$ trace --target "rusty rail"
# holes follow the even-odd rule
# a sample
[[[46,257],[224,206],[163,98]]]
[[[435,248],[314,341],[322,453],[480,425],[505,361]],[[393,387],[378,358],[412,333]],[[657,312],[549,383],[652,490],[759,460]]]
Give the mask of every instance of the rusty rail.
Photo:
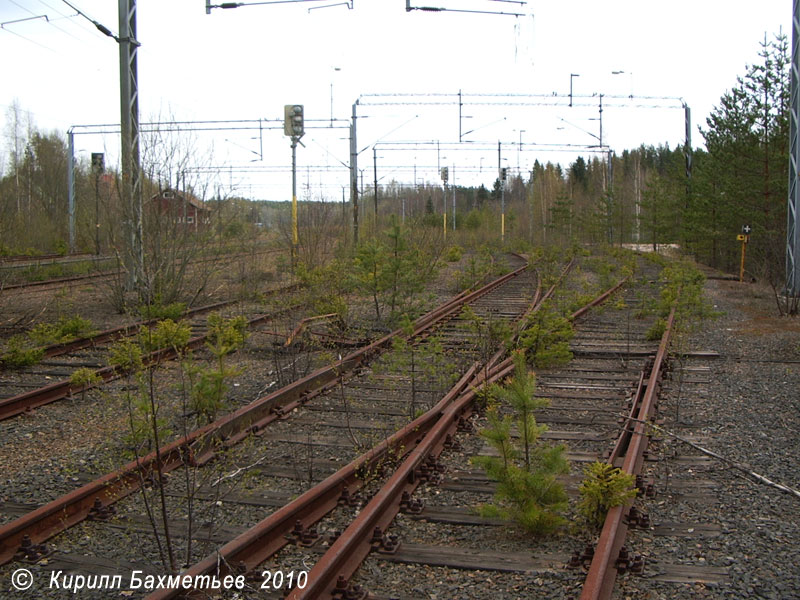
[[[625,518],[629,505],[612,507],[607,514],[579,600],[607,600],[611,598],[617,573],[617,558],[624,543],[628,527]],[[654,410],[659,382],[668,352],[668,347],[675,316],[675,310],[673,306],[659,345],[641,402],[639,403],[635,421],[628,420],[622,435],[628,438],[622,470],[635,476],[640,473],[647,442],[646,421]]]
[[[95,370],[94,374],[102,380],[96,384],[76,384],[67,379],[4,399],[0,400],[0,420],[11,418],[29,410],[39,407],[88,390],[123,376],[128,372],[112,365]],[[143,366],[150,366],[165,361],[175,359],[178,355],[178,350],[172,347],[155,350],[142,357]],[[271,320],[298,307],[292,306],[267,315],[261,315],[248,321],[248,328]],[[183,349],[195,350],[202,347],[207,339],[207,335],[201,335],[190,339]]]
[[[124,272],[119,269],[94,272],[82,275],[78,275],[55,278],[39,281],[31,281],[11,284],[0,286],[0,291],[20,290],[74,282],[120,275]],[[222,255],[218,257],[200,258],[193,263],[196,264],[236,259],[242,257],[250,257],[251,253],[239,253],[230,255]],[[268,254],[279,252],[279,249],[266,249],[256,252],[255,254]],[[87,262],[93,258],[86,258]]]
[[[576,320],[585,314],[590,310],[606,301],[609,297],[626,284],[630,277],[626,277],[614,286],[600,295],[589,303],[576,311],[570,316],[570,320]]]
[[[99,332],[89,336],[65,342],[50,345],[44,348],[43,356],[47,358],[56,356],[124,338],[134,334],[142,327],[150,327],[156,324],[160,319],[149,319]],[[234,300],[226,300],[203,306],[187,309],[180,318],[190,317],[217,310],[238,302]],[[301,285],[296,283],[264,292],[264,297],[270,297],[280,293],[295,291]]]
[[[479,373],[468,390],[441,408],[438,419],[387,482],[358,514],[355,519],[317,562],[309,573],[307,585],[302,589],[294,588],[286,598],[293,600],[317,599],[331,597],[335,589],[346,593],[348,580],[375,546],[388,545],[392,547],[394,542],[385,538],[384,533],[400,510],[404,498],[408,498],[421,482],[419,471],[425,465],[431,466],[442,451],[448,437],[454,435],[459,422],[466,417],[477,394],[479,385],[495,383],[510,374],[514,369],[512,358],[508,358],[494,366],[487,381],[482,379],[483,372]]]
[[[361,487],[363,481],[357,475],[365,469],[372,469],[392,451],[407,453],[415,448],[423,435],[437,423],[446,407],[460,396],[476,376],[479,366],[473,365],[437,405],[297,498],[188,569],[184,574],[194,576],[215,573],[225,576],[233,566],[241,572],[251,570],[276,553],[289,542],[291,531],[305,531],[342,503],[348,503],[352,497],[352,493]],[[162,600],[192,593],[186,590],[166,589],[149,594],[147,600]]]
[[[396,548],[397,542],[385,534],[397,514],[410,504],[409,498],[419,484],[418,469],[435,461],[444,448],[448,436],[452,436],[458,422],[470,408],[475,395],[473,385],[471,390],[462,395],[446,408],[437,424],[426,433],[424,438],[409,454],[398,469],[312,568],[308,576],[308,584],[303,588],[294,588],[286,598],[292,600],[309,600],[332,597],[359,597],[364,590],[350,586],[349,580],[372,550],[391,552]],[[502,351],[495,354],[489,362],[495,365],[491,372],[493,382],[510,374],[514,368],[512,358],[507,358],[497,363],[502,357]],[[543,297],[538,288],[532,308],[524,314],[535,312],[547,298],[551,296],[556,286],[572,267],[571,261],[565,268],[558,280]],[[582,314],[606,300],[626,282],[624,280],[590,302],[578,314]]]
[[[299,380],[171,443],[160,450],[160,454],[154,452],[129,463],[120,469],[50,502],[36,510],[0,527],[0,565],[12,560],[24,537],[28,536],[34,544],[41,544],[54,535],[87,518],[93,508],[103,508],[138,489],[140,482],[155,474],[155,465],[160,459],[162,472],[169,472],[187,462],[197,464],[210,460],[220,442],[230,445],[256,431],[283,414],[281,408],[292,402],[299,403],[320,392],[320,388],[334,384],[345,372],[355,368],[389,345],[395,336],[405,334],[399,329],[345,357],[333,365],[322,368]],[[524,271],[525,265],[471,293],[462,293],[415,321],[414,336],[460,310],[463,305],[488,293]]]

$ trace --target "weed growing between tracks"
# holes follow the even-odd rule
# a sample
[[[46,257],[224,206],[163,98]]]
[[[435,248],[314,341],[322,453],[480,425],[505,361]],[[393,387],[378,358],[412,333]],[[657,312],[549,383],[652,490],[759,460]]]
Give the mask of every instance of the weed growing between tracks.
[[[181,416],[176,423],[184,437],[195,427],[213,421],[219,411],[223,409],[227,386],[226,381],[239,373],[226,365],[225,358],[244,344],[246,323],[244,316],[225,320],[219,314],[211,314],[208,319],[209,332],[206,347],[214,358],[213,365],[199,365],[186,347],[192,333],[188,323],[166,320],[158,322],[154,328],[143,328],[137,339],[124,340],[112,347],[110,364],[125,371],[128,382],[124,396],[128,409],[129,433],[123,438],[131,454],[138,463],[147,452],[156,451],[155,472],[153,481],[147,481],[143,468],[139,472],[139,488],[145,511],[157,544],[159,557],[164,567],[172,573],[177,573],[177,564],[175,542],[170,532],[170,522],[166,496],[162,449],[173,434],[169,420],[162,415],[167,406],[157,387],[157,375],[164,365],[161,359],[146,366],[143,361],[144,353],[161,348],[172,349],[178,356],[179,383],[177,387]],[[199,487],[196,469],[184,462],[186,512],[188,519],[186,562],[191,561],[194,517],[194,498]]]
[[[528,318],[525,331],[521,334],[520,345],[528,354],[530,362],[537,367],[542,368],[565,364],[572,359],[572,354],[569,348],[570,341],[574,335],[574,328],[568,319],[559,315],[555,307],[549,302],[545,302],[540,309]]]
[[[413,322],[406,316],[401,325],[405,335],[396,337],[393,341],[391,351],[382,356],[372,369],[375,376],[387,376],[388,385],[392,388],[405,391],[403,380],[392,379],[392,375],[408,374],[410,378],[409,398],[407,416],[412,420],[433,406],[434,400],[444,394],[458,378],[456,371],[456,358],[445,352],[440,336],[432,335],[423,341],[413,339]],[[423,404],[423,396],[427,396],[430,400]]]
[[[636,498],[635,477],[624,472],[620,469],[603,462],[594,462],[584,468],[584,478],[579,487],[580,500],[577,509],[588,529],[596,532],[602,527],[609,509],[613,507],[624,505],[627,501]]]
[[[44,354],[45,347],[54,344],[65,343],[80,337],[85,337],[92,334],[92,322],[76,315],[68,318],[63,316],[54,323],[40,323],[36,325],[26,334],[15,335],[9,339],[3,352],[0,356],[0,363],[9,368],[20,368],[38,363]]]
[[[684,370],[690,335],[701,326],[704,320],[719,316],[704,295],[705,277],[689,260],[679,260],[666,265],[662,270],[660,277],[663,286],[658,306],[660,317],[656,324],[665,323],[666,316],[674,304],[675,314],[670,341],[670,352],[677,360],[679,365],[675,411],[675,421],[680,424],[681,397],[682,397]]]

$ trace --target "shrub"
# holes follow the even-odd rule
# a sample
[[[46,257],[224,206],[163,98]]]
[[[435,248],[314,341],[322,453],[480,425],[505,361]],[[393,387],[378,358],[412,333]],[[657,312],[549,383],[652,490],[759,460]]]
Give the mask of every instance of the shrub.
[[[569,348],[570,341],[574,335],[574,329],[569,320],[558,315],[548,302],[529,318],[526,329],[520,337],[520,345],[528,351],[531,363],[538,367],[543,368],[563,364],[572,359],[572,354]]]
[[[663,318],[658,318],[654,323],[648,330],[645,336],[648,341],[657,341],[661,339],[666,329],[666,320]]]
[[[461,260],[463,253],[463,249],[456,245],[449,247],[445,256],[445,260],[449,262],[457,262]]]
[[[635,481],[634,476],[626,473],[620,469],[606,463],[596,462],[591,464],[584,469],[585,477],[579,488],[581,500],[578,505],[578,510],[588,526],[594,529],[602,527],[609,509],[623,504],[636,496]]]
[[[84,387],[98,384],[102,380],[92,368],[82,367],[75,370],[70,377],[70,382],[72,386],[79,387]]]
[[[15,335],[8,340],[5,351],[0,358],[0,362],[10,368],[19,368],[36,364],[41,358],[43,354],[43,349],[30,346],[29,342],[24,335]]]
[[[468,230],[472,231],[477,230],[481,227],[483,221],[482,214],[479,210],[475,209],[471,209],[467,214],[464,220],[464,227]]]
[[[143,304],[139,306],[138,310],[142,317],[146,319],[170,320],[177,321],[185,312],[187,308],[186,303],[178,302],[164,305],[159,302],[151,304]]]
[[[92,322],[77,315],[70,318],[62,318],[55,323],[41,323],[34,326],[28,334],[31,341],[38,346],[44,346],[66,342],[80,337],[84,337],[90,334],[92,330]]]

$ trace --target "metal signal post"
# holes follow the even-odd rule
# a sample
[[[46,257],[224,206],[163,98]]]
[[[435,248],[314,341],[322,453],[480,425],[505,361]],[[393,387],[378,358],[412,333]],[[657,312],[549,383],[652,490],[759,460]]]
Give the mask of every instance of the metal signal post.
[[[292,232],[291,257],[292,267],[294,269],[299,242],[298,227],[297,199],[296,194],[296,149],[300,139],[304,134],[304,110],[303,105],[285,105],[284,110],[284,134],[291,137],[292,161]]]
[[[448,167],[442,167],[440,170],[441,179],[442,179],[444,187],[442,209],[443,207],[443,239],[446,240],[447,234],[447,216],[446,212],[447,202],[447,195],[449,175],[449,171]]]

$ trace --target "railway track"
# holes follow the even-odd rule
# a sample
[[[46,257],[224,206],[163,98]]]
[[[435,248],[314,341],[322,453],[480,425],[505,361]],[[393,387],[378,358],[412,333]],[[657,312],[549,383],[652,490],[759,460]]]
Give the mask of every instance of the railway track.
[[[55,533],[80,521],[92,511],[102,510],[116,500],[129,494],[140,485],[143,465],[146,481],[152,473],[156,461],[162,475],[186,462],[197,464],[205,462],[213,455],[219,455],[224,445],[232,447],[238,436],[251,443],[254,438],[251,434],[260,431],[270,422],[279,421],[290,411],[293,402],[307,402],[316,395],[336,388],[339,379],[345,372],[358,367],[391,343],[393,336],[387,337],[322,369],[276,393],[269,395],[162,449],[158,457],[151,456],[139,458],[126,468],[105,477],[45,506],[3,527],[0,533],[0,554],[4,563],[15,555],[25,535],[29,535],[32,543],[38,544]],[[482,294],[491,293],[495,286],[505,283],[513,288],[517,279],[530,277],[522,268],[479,292],[450,302],[417,321],[417,336],[436,323],[452,317],[466,301],[476,302]],[[515,299],[518,303],[526,304],[530,301],[528,281],[524,297]],[[311,445],[325,445],[324,436]],[[386,426],[384,421],[378,431],[386,432]],[[317,469],[317,476],[321,476],[325,469]],[[274,429],[280,434],[280,422]],[[295,439],[287,442],[291,448]]]
[[[496,485],[470,463],[470,457],[492,452],[475,430],[481,419],[470,415],[472,400],[486,378],[497,382],[512,372],[511,362],[499,352],[488,357],[478,350],[471,326],[453,306],[429,314],[417,324],[415,342],[378,355],[390,342],[382,339],[359,352],[370,359],[350,356],[248,406],[187,440],[163,449],[160,477],[148,456],[143,479],[118,472],[80,494],[82,507],[72,513],[61,500],[48,510],[60,512],[60,524],[36,525],[28,514],[0,530],[1,557],[30,543],[21,540],[23,522],[40,534],[31,538],[33,562],[45,563],[41,569],[58,573],[73,571],[100,576],[134,571],[155,585],[166,561],[163,548],[159,556],[149,517],[143,516],[138,495],[109,506],[138,488],[141,481],[168,481],[148,492],[153,503],[163,488],[170,517],[157,527],[164,538],[167,526],[174,543],[183,549],[181,574],[193,585],[157,586],[150,600],[187,595],[206,597],[203,577],[242,582],[237,597],[363,598],[474,597],[610,597],[614,575],[646,572],[664,582],[725,581],[725,569],[701,564],[685,570],[623,548],[624,529],[641,527],[632,537],[686,535],[704,528],[684,523],[649,523],[646,504],[659,485],[650,474],[647,455],[633,448],[646,437],[643,423],[650,415],[663,374],[667,337],[660,344],[643,341],[649,323],[632,317],[640,297],[630,291],[612,308],[575,312],[578,332],[572,343],[573,361],[567,366],[539,372],[537,395],[550,398],[552,404],[538,413],[537,419],[551,428],[542,436],[552,442],[567,442],[573,471],[566,478],[568,493],[575,495],[582,466],[595,460],[639,464],[641,494],[632,513],[626,506],[610,513],[611,542],[571,536],[571,548],[560,538],[542,541],[531,555],[529,538],[508,532],[501,522],[474,514],[474,506],[491,498]],[[483,322],[518,319],[533,303],[531,273],[522,271],[471,306]],[[431,374],[400,374],[398,364],[408,368],[410,348],[430,343],[453,358],[433,368],[462,375],[451,388]],[[43,559],[35,553],[38,542],[91,513],[96,522],[83,522],[55,539],[58,552]],[[204,466],[191,495],[175,477],[187,463]],[[102,540],[123,532],[138,544],[127,557]],[[103,554],[86,556],[80,540],[93,539]],[[190,494],[194,503],[195,521],[184,519]],[[189,561],[206,554],[206,558],[188,568]],[[143,584],[135,594],[154,590]],[[48,520],[46,506],[36,512]],[[435,321],[434,333],[425,327]]]
[[[101,281],[120,277],[125,272],[121,269],[111,269],[89,273],[47,279],[39,281],[30,281],[14,283],[5,283],[0,286],[0,291],[8,293],[23,294],[39,291],[43,288],[58,287],[64,287],[68,288],[88,282]],[[253,253],[223,254],[219,257],[199,258],[191,262],[193,265],[232,261],[244,257],[251,257]],[[283,252],[279,249],[258,250],[255,254],[270,254]],[[64,261],[56,261],[48,264],[60,264]],[[78,262],[85,262],[92,259],[90,257]]]
[[[138,335],[140,331],[156,324],[158,319],[151,319],[107,330],[85,337],[62,343],[54,344],[43,349],[43,359],[33,366],[22,370],[0,372],[0,384],[7,395],[0,397],[0,421],[16,416],[47,404],[83,393],[98,386],[118,379],[126,374],[124,370],[109,365],[108,351],[113,343],[130,336]],[[206,317],[209,313],[231,308],[239,303],[238,314],[249,315],[247,323],[249,329],[291,314],[296,309],[290,304],[281,309],[265,313],[262,305],[246,305],[233,301],[225,301],[187,310],[182,317],[191,326],[192,336],[187,345],[190,350],[201,349],[206,342]],[[147,365],[177,358],[179,353],[173,348],[159,348],[142,357]],[[79,368],[91,368],[98,379],[98,383],[85,383],[73,381],[70,376]],[[264,298],[289,295],[299,287],[294,284],[265,292]]]
[[[99,256],[92,253],[76,253],[67,255],[55,254],[49,254],[36,256],[30,255],[19,255],[0,257],[0,269],[13,269],[54,264],[69,264],[75,262],[90,260],[97,260],[101,261],[113,259],[113,256]]]
[[[572,343],[575,358],[567,367],[539,372],[537,395],[551,398],[551,406],[538,412],[537,420],[550,426],[543,438],[568,444],[573,469],[566,482],[574,495],[582,464],[602,460],[637,476],[638,501],[611,509],[597,541],[587,537],[585,546],[569,551],[560,540],[542,540],[531,554],[531,539],[521,535],[508,535],[501,521],[476,515],[475,507],[492,498],[497,485],[472,466],[468,457],[491,454],[492,450],[481,438],[465,431],[457,438],[445,438],[445,432],[431,430],[385,486],[360,511],[358,516],[308,551],[300,548],[273,559],[262,573],[282,573],[287,565],[313,565],[302,585],[295,585],[286,598],[403,598],[434,597],[483,598],[611,598],[617,577],[644,575],[662,584],[718,585],[726,580],[727,569],[700,561],[694,564],[671,564],[652,554],[646,558],[626,544],[627,529],[638,529],[632,537],[650,543],[653,537],[694,536],[700,541],[716,532],[714,525],[650,521],[646,507],[660,486],[650,477],[653,467],[645,467],[648,432],[646,423],[654,414],[666,362],[673,312],[659,344],[642,342],[647,325],[630,321],[630,307],[589,314]],[[702,457],[661,457],[673,465],[659,468],[680,471],[680,464],[705,462]],[[647,593],[647,579],[641,579],[632,587],[638,594]],[[631,307],[637,298],[629,293],[625,303]],[[691,490],[691,478],[677,485]]]

